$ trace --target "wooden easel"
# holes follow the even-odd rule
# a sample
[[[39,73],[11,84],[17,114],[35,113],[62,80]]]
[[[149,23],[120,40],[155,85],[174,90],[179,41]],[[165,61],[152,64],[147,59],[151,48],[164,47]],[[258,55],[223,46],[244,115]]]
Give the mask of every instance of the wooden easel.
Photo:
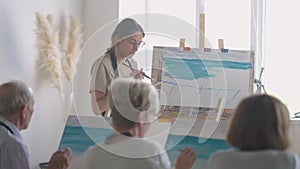
[[[205,48],[205,14],[201,13],[200,15],[199,13],[199,48],[203,48],[207,50],[204,50],[209,52],[212,51],[208,48]],[[179,47],[186,51],[187,51],[187,47],[185,47],[185,39],[183,38],[181,38],[179,43]],[[221,49],[225,49],[224,46],[224,39],[218,39],[218,49],[223,50]],[[225,52],[227,51],[228,53],[228,50],[224,50],[221,52]]]
[[[229,53],[228,49],[225,49],[224,44],[224,39],[218,39],[218,47],[219,48],[215,49],[207,48],[205,46],[205,14],[200,14],[199,17],[199,48],[203,50],[205,52],[214,52],[218,49],[221,53]],[[199,107],[199,113],[205,114],[209,112],[210,111],[214,111],[214,109],[217,109],[217,116],[215,119],[216,121],[223,120],[228,120],[230,116],[233,111],[233,109],[229,109],[225,108],[225,110],[222,105],[224,104],[224,98],[219,98],[218,105],[217,103],[216,108],[213,108]],[[179,108],[176,106],[166,106],[163,111],[162,116],[160,116],[160,119],[164,121],[164,120],[176,117],[179,115]],[[162,55],[164,48],[165,47],[157,47],[153,54],[153,61],[156,64],[152,63],[155,65],[161,68],[162,64],[160,61],[161,57],[157,57]],[[184,51],[188,52],[191,48],[185,46],[186,39],[182,38],[180,38],[179,43],[179,48],[180,48]],[[161,70],[158,69],[151,72],[154,79],[158,78],[158,81],[161,81]],[[249,92],[253,92],[253,84],[251,80],[249,82]],[[251,70],[249,79],[253,79],[254,74],[253,70]],[[159,89],[160,89],[161,85],[160,85],[155,86]],[[251,59],[254,54],[255,53],[251,52]],[[199,117],[197,118],[201,118],[203,121],[204,116]],[[253,63],[253,60],[251,60],[251,63]]]

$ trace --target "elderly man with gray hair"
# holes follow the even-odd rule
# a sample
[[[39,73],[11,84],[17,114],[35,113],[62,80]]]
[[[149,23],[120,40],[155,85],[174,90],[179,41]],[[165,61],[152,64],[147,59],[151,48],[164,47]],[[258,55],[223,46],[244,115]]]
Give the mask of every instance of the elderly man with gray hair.
[[[11,81],[0,85],[0,151],[0,169],[30,169],[30,163],[28,150],[26,144],[21,136],[20,131],[28,128],[34,108],[34,98],[32,89],[26,85],[22,82],[18,81]],[[52,156],[49,162],[47,169],[64,169],[68,167],[72,156],[72,151],[68,148],[56,151]]]

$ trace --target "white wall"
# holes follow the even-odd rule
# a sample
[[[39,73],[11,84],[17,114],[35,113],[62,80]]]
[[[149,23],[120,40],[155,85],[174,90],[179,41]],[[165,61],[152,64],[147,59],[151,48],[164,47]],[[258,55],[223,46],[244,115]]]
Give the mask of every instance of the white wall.
[[[267,92],[275,95],[288,105],[289,111],[290,109],[293,118],[295,112],[300,112],[300,88],[299,67],[300,59],[298,54],[295,54],[298,48],[300,35],[300,26],[296,20],[300,13],[299,8],[298,1],[294,0],[289,0],[285,1],[266,1],[266,32],[265,62],[264,61],[265,71],[263,77],[264,77],[264,81]]]
[[[88,93],[90,78],[90,68],[93,61],[105,52],[105,49],[109,46],[111,34],[115,25],[112,25],[103,29],[100,28],[110,22],[118,20],[118,0],[107,1],[101,0],[91,0],[87,1],[77,0],[49,0],[43,1],[31,0],[25,1],[5,0],[0,2],[0,72],[0,83],[14,79],[18,79],[24,81],[34,89],[35,93],[35,111],[28,130],[22,132],[23,136],[28,145],[33,168],[38,168],[38,163],[47,161],[51,155],[58,147],[65,122],[65,117],[63,112],[67,108],[61,104],[60,96],[57,90],[53,88],[50,78],[46,76],[45,72],[37,69],[35,63],[38,56],[37,50],[35,46],[36,38],[34,32],[35,28],[35,17],[34,12],[39,11],[45,14],[52,14],[57,22],[61,27],[64,20],[69,15],[73,15],[81,20],[85,31],[84,38],[89,39],[86,43],[78,67],[78,71],[74,81],[74,96],[76,112],[69,112],[73,114],[75,113],[92,115],[90,104],[90,97]],[[99,28],[101,32],[91,37]]]
[[[53,14],[55,20],[61,23],[61,18],[65,15],[72,15],[80,19],[82,8],[81,0],[45,0],[41,1],[37,0],[28,0],[24,1],[10,0],[2,0],[0,3],[0,73],[0,83],[14,79],[18,79],[24,81],[34,89],[35,93],[35,98],[36,102],[35,106],[35,110],[28,130],[21,132],[28,145],[29,151],[31,155],[32,167],[37,169],[39,162],[47,161],[52,153],[57,149],[64,125],[64,117],[62,111],[62,107],[57,90],[52,87],[49,79],[40,76],[41,71],[36,68],[35,62],[38,57],[35,45],[36,39],[34,32],[35,28],[35,11],[40,11],[44,14]]]
[[[119,15],[118,11],[118,0],[109,0],[111,1],[103,0],[90,0],[84,2],[83,9],[84,13],[83,14],[84,21],[85,37],[86,41],[83,48],[83,52],[80,60],[78,64],[78,69],[77,74],[74,80],[74,100],[76,113],[82,115],[93,115],[91,108],[90,97],[89,93],[90,75],[91,68],[93,61],[105,53],[110,44],[110,39]]]

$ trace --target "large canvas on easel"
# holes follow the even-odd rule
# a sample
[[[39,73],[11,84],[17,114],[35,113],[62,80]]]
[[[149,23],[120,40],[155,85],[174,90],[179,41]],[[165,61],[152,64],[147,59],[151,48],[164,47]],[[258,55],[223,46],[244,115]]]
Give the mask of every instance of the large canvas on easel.
[[[220,97],[225,99],[224,109],[234,109],[242,98],[243,98],[253,91],[253,55],[250,51],[230,50],[226,53],[224,53],[217,49],[212,49],[208,52],[206,52],[201,48],[193,48],[189,51],[185,51],[181,48],[177,47],[154,47],[152,67],[152,78],[153,78],[161,83],[155,85],[160,89],[160,101],[161,105],[166,105],[190,107],[206,107],[215,108]]]

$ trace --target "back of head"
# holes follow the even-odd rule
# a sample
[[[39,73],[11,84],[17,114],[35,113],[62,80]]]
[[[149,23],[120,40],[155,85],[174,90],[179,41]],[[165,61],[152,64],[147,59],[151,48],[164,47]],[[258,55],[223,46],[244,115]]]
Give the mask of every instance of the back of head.
[[[144,38],[144,35],[145,37],[144,31],[140,25],[133,19],[129,18],[125,18],[127,19],[122,20],[117,26],[112,34],[111,40],[112,46],[116,45],[119,42],[133,35],[138,34],[142,34]]]
[[[138,123],[146,123],[151,121],[153,116],[159,111],[159,105],[158,94],[155,88],[151,84],[138,80],[123,78],[119,78],[112,81],[108,93],[108,98],[107,107],[111,112],[114,126],[119,128],[126,129],[130,129],[134,127]],[[141,119],[140,117],[144,117]]]
[[[287,108],[281,101],[274,97],[265,94],[263,95],[254,95],[247,98],[241,101],[236,110],[233,116],[229,130],[227,136],[227,140],[231,145],[240,149],[241,150],[260,150],[271,149],[284,150],[289,147],[289,112]]]
[[[33,93],[31,89],[26,85],[22,82],[18,81],[14,81],[10,82],[4,83],[0,85],[0,116],[7,117],[13,116],[14,115],[19,111],[21,107],[26,105],[31,106],[32,106],[33,98]]]

